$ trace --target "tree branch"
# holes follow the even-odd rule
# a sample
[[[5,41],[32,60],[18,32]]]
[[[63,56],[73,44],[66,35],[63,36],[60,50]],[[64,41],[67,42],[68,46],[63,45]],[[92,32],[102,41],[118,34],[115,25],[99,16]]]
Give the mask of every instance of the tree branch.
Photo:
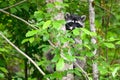
[[[23,3],[27,1],[28,0],[25,0],[21,1],[13,5],[3,8],[3,10],[6,10],[13,7]]]
[[[38,29],[37,28],[29,23],[25,20],[13,14],[11,14],[8,12],[2,9],[0,9],[0,12],[4,13],[13,17],[23,22],[29,26],[34,29]]]
[[[80,65],[76,62],[73,63],[81,70],[84,75],[82,75],[86,77],[86,80],[89,80],[88,74],[83,70],[81,66],[78,66]]]
[[[16,46],[8,39],[1,33],[3,32],[0,32],[1,37],[3,38],[13,47],[21,54],[29,60],[30,60],[30,61],[38,70],[42,75],[46,75],[45,74],[42,70],[43,69],[38,68],[40,67],[34,62],[36,61],[34,61],[27,55]],[[49,78],[46,79],[49,80]]]

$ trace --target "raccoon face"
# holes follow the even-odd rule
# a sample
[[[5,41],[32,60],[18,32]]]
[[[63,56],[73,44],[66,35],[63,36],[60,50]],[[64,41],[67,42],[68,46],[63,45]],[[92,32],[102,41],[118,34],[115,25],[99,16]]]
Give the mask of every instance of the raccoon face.
[[[76,28],[80,28],[84,27],[84,22],[86,18],[86,16],[84,15],[80,16],[73,14],[67,14],[65,15],[66,25],[65,23],[66,30],[72,30]]]

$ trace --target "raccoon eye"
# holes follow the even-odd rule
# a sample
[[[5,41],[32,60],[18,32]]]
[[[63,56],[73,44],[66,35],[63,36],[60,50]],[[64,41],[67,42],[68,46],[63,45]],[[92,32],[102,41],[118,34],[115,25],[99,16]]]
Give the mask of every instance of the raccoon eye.
[[[74,23],[74,20],[67,20],[66,23],[70,23],[70,22]]]
[[[84,26],[84,23],[81,21],[77,21],[75,22],[81,26]]]
[[[79,28],[85,27],[84,26],[78,23],[76,23],[76,27]]]

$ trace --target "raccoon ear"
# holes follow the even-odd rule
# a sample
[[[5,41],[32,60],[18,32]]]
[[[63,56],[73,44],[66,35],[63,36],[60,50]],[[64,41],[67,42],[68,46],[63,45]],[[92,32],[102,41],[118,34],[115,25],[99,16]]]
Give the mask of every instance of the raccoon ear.
[[[70,16],[70,13],[66,13],[66,14],[64,17],[66,21]]]
[[[82,15],[81,17],[81,21],[85,21],[86,17],[86,15]]]

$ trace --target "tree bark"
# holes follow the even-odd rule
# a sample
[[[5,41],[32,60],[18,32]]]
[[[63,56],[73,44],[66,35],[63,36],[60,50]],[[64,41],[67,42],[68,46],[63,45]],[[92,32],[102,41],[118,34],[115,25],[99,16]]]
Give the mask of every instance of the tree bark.
[[[94,4],[94,0],[88,0],[89,2],[89,18],[90,24],[90,28],[92,32],[96,32],[95,25],[94,21],[95,23],[95,17]],[[92,69],[93,67],[93,80],[98,80],[98,72],[97,63],[93,62]],[[93,44],[96,44],[96,40],[94,36],[93,38],[92,36],[91,41]],[[98,55],[97,54],[97,50],[96,48],[93,52],[94,56]]]
[[[64,20],[64,13],[62,11],[58,11],[60,12],[56,14],[58,15],[54,16],[55,21],[56,20]],[[62,78],[62,80],[74,80],[74,78],[73,74],[68,73],[67,75]],[[62,71],[70,69],[73,69],[73,63],[69,64],[65,63],[65,65],[63,69],[62,70]],[[63,3],[63,0],[46,0],[47,4],[48,3],[58,2]],[[64,33],[66,31],[65,26],[61,26],[63,27],[61,28],[63,31]],[[54,6],[59,10],[60,10],[62,6]],[[66,47],[68,44],[69,43],[65,43],[63,47]],[[48,9],[48,12],[51,12],[52,10],[53,9]],[[58,41],[57,45],[58,44],[57,46],[59,46],[60,43]],[[61,52],[61,56],[65,56],[62,54]]]

